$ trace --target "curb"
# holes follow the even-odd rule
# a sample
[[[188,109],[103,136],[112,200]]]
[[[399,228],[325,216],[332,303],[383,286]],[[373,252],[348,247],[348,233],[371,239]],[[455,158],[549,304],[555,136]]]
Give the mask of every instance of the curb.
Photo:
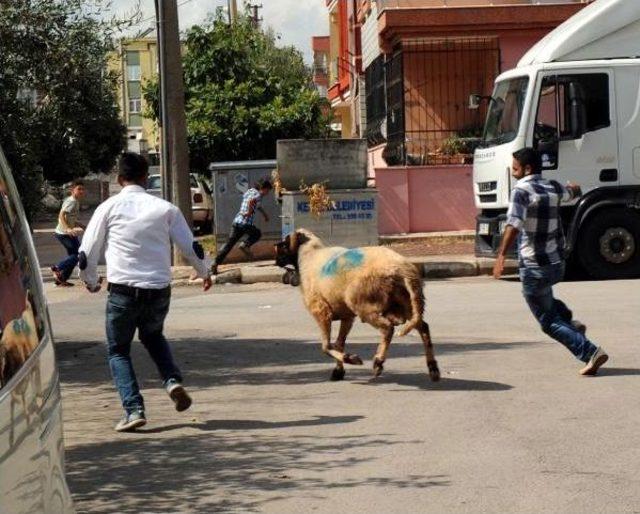
[[[421,271],[423,278],[446,278],[467,277],[491,275],[493,272],[494,260],[487,258],[467,258],[469,257],[451,261],[422,261],[414,262]],[[510,259],[505,261],[504,274],[507,275],[517,273],[518,269],[518,261]]]

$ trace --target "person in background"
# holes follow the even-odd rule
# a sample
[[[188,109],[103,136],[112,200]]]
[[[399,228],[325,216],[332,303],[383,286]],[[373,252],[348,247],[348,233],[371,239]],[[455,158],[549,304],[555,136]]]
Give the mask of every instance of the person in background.
[[[565,346],[577,358],[586,364],[579,372],[583,375],[595,375],[600,367],[608,360],[608,356],[602,347],[598,347],[586,337],[586,326],[573,318],[572,312],[564,303],[553,296],[552,286],[562,281],[565,269],[564,254],[564,236],[560,213],[560,202],[581,196],[580,186],[573,184],[563,186],[557,182],[544,179],[541,174],[542,162],[540,154],[534,148],[525,148],[513,153],[512,176],[519,181],[513,190],[507,215],[506,227],[493,271],[494,278],[499,279],[503,273],[506,254],[518,236],[519,273],[526,302],[545,333]]]
[[[145,407],[130,357],[131,345],[135,332],[157,367],[165,390],[179,412],[189,408],[192,401],[182,383],[182,374],[175,362],[168,342],[164,335],[164,322],[169,310],[171,294],[171,243],[175,244],[203,279],[203,290],[207,291],[212,285],[208,260],[201,245],[195,241],[192,232],[180,210],[171,203],[148,194],[145,189],[148,177],[148,163],[141,155],[126,152],[120,159],[118,181],[123,188],[120,193],[108,199],[97,208],[86,230],[80,250],[80,276],[90,292],[98,292],[102,286],[97,274],[98,261],[104,246],[107,269],[108,295],[106,311],[106,332],[109,366],[124,409],[124,416],[114,429],[119,432],[130,431],[146,424]]]
[[[267,223],[270,218],[261,206],[262,199],[270,193],[272,189],[272,184],[268,179],[264,178],[258,181],[255,185],[244,193],[240,209],[233,222],[227,242],[218,253],[212,267],[212,273],[217,275],[218,266],[223,263],[228,254],[240,239],[246,236],[246,240],[239,245],[239,249],[249,258],[254,258],[250,248],[261,238],[261,232],[254,224],[255,215],[256,211],[260,211]]]
[[[51,267],[54,277],[56,286],[67,287],[74,286],[67,281],[78,263],[78,252],[80,245],[80,236],[85,228],[83,224],[78,223],[78,217],[80,209],[80,203],[85,195],[85,188],[84,183],[80,180],[76,180],[72,182],[71,190],[71,194],[65,199],[59,212],[58,221],[55,231],[55,237],[60,242],[67,252],[68,256],[62,260],[56,265]]]

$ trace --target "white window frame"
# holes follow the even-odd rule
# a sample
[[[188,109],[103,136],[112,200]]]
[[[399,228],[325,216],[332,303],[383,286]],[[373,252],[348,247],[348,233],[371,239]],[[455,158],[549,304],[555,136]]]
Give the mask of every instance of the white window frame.
[[[140,98],[129,98],[129,114],[140,114],[142,111],[142,99]]]

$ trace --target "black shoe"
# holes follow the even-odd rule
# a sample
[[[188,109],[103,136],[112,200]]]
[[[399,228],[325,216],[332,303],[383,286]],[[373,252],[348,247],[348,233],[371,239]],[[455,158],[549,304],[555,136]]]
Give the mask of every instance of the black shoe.
[[[144,411],[137,410],[127,414],[122,418],[115,427],[115,430],[119,432],[125,432],[134,431],[138,428],[144,426],[146,423],[146,419]]]

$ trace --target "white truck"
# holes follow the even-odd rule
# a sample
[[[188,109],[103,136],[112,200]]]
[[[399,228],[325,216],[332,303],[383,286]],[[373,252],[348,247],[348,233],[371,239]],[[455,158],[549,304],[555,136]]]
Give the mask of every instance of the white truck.
[[[483,139],[475,154],[473,175],[475,203],[479,211],[476,228],[476,255],[494,256],[505,225],[507,207],[514,180],[510,174],[513,152],[526,146],[536,147],[543,156],[543,176],[561,183],[572,182],[582,185],[583,197],[561,208],[567,242],[566,251],[570,264],[579,266],[595,279],[640,277],[640,0],[596,0],[546,36],[521,59],[516,68],[499,75],[489,105]]]

